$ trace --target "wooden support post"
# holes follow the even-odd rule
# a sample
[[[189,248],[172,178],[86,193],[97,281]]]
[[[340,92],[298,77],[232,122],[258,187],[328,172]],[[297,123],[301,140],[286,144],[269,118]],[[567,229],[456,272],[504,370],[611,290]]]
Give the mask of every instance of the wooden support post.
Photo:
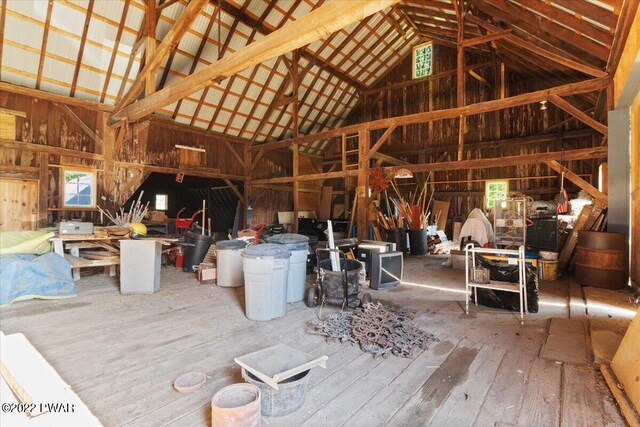
[[[48,201],[49,179],[48,169],[49,165],[49,153],[42,152],[38,154],[39,162],[39,172],[38,176],[39,182],[38,211],[38,226],[41,228],[47,226],[47,213]]]
[[[344,196],[345,218],[349,219],[350,215],[356,214],[353,212],[348,211],[350,205],[349,186],[350,181],[349,177],[345,177],[343,182],[344,190]],[[343,173],[347,170],[347,157],[346,153],[347,149],[346,138],[346,133],[341,134],[341,163]],[[347,238],[351,237],[351,234],[347,234]],[[367,98],[365,94],[365,103]]]
[[[368,237],[368,207],[366,203],[368,195],[368,168],[369,166],[368,155],[370,143],[370,132],[365,128],[361,128],[358,132],[358,142],[359,146],[358,155],[358,162],[357,187],[356,196],[358,200],[357,217],[356,225],[357,227],[357,236],[359,240],[366,240]]]
[[[298,65],[299,59],[299,51],[295,49],[292,53],[291,74],[291,78],[293,89],[293,96],[292,109],[293,131],[293,137],[296,138],[299,136],[299,117],[298,113],[299,107],[299,69]],[[297,157],[296,150],[294,150],[294,158]],[[296,223],[293,229],[297,229],[297,220]],[[294,201],[295,197],[296,191],[294,191]]]
[[[253,168],[252,159],[252,153],[248,144],[243,145],[244,169],[244,209],[243,207],[244,216],[243,217],[245,226],[248,226],[248,210],[250,206],[252,193],[252,188],[251,183],[252,179],[251,174]]]
[[[299,182],[294,180],[293,185],[293,226],[292,230],[294,234],[298,232],[299,199]],[[293,177],[296,178],[299,173],[299,146],[293,146],[293,157],[292,161],[293,171]]]
[[[102,136],[104,160],[103,183],[102,188],[105,196],[115,202],[115,189],[116,183],[115,164],[116,130],[108,126],[109,113],[103,112],[101,114]]]
[[[146,3],[148,7],[146,16],[147,20],[147,29],[146,46],[145,57],[148,64],[154,57],[156,46],[156,0],[151,0]],[[146,75],[145,86],[145,96],[148,96],[155,92],[156,86],[156,74],[154,69]]]
[[[464,57],[464,13],[462,0],[458,6],[457,0],[454,0],[453,2],[458,21],[457,44],[457,67],[456,71],[457,99],[457,107],[460,108],[464,106],[465,102],[465,80]],[[459,115],[458,140],[458,161],[462,161],[464,154],[464,141],[465,119],[464,115]]]

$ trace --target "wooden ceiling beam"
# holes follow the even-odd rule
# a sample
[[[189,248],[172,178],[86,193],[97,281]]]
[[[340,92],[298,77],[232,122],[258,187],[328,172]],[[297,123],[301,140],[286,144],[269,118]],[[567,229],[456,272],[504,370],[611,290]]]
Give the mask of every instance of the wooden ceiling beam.
[[[554,3],[597,22],[611,29],[615,29],[617,24],[618,19],[617,14],[587,1],[565,0],[553,0]]]
[[[606,46],[610,48],[613,37],[611,33],[600,28],[578,17],[552,5],[541,1],[518,0],[521,6],[545,16],[547,19],[555,21],[564,25],[584,35],[594,39]]]
[[[124,2],[123,9],[119,23],[113,50],[107,70],[105,80],[100,98],[100,103],[104,102],[108,89],[115,61],[121,40],[122,35],[124,28],[126,19],[130,4],[130,0],[125,0]]]
[[[239,133],[240,137],[246,130],[249,124],[254,116],[256,110],[261,103],[263,98],[267,91],[267,89],[270,85],[271,81],[276,74],[272,72],[267,78],[250,111],[248,115],[248,119],[244,123],[241,128]],[[275,62],[273,68],[274,70],[277,69],[282,61],[282,57],[279,57]],[[255,66],[259,68],[259,65]]]
[[[2,59],[2,55],[4,42],[5,22],[6,14],[7,0],[2,0],[0,4],[0,72],[1,74]]]
[[[190,67],[188,75],[193,74],[198,64],[203,51],[206,46],[208,42],[208,36],[212,29],[214,22],[216,22],[215,15],[216,15],[217,7],[216,9],[210,18],[204,33]],[[179,111],[183,101],[181,98],[176,105],[176,107],[172,115],[172,118],[175,119]],[[161,86],[164,87],[165,82],[161,82]]]
[[[462,46],[466,48],[480,44],[486,43],[501,39],[510,34],[513,31],[510,29],[494,32],[481,36],[470,39],[467,39],[462,42]]]
[[[188,30],[195,19],[209,2],[208,0],[191,0],[181,13],[180,17],[176,20],[171,28],[163,38],[162,41],[153,54],[147,56],[145,65],[141,72],[137,75],[135,80],[127,92],[116,105],[116,112],[120,110],[133,102],[144,89],[146,80],[153,74],[154,74],[163,61],[170,53],[176,49],[182,37]],[[155,21],[155,13],[151,20]],[[155,39],[154,35],[147,35]]]
[[[228,77],[260,63],[307,45],[353,23],[357,22],[398,2],[400,0],[350,0],[348,1],[334,1],[327,3],[310,13],[274,31],[270,34],[231,54],[224,57],[177,82],[113,114],[109,120],[110,125],[118,125],[124,120],[137,120],[210,85],[212,81],[222,77]]]
[[[237,20],[233,22],[233,23],[228,33],[222,46],[218,45],[218,59],[223,58],[229,46],[230,42],[234,35],[235,30],[238,24]],[[194,113],[192,115],[190,123],[191,127],[195,123],[199,115],[201,108],[205,101],[209,91],[211,90],[211,84],[204,89],[195,109]],[[207,129],[209,129],[213,122],[211,119]],[[211,82],[213,83],[221,84],[221,79],[220,81]],[[220,108],[221,107],[221,103],[218,103],[217,107]],[[229,82],[227,82],[227,87],[229,87]]]
[[[414,173],[423,172],[477,169],[544,163],[551,160],[564,161],[571,161],[604,158],[608,156],[608,149],[607,146],[550,152],[533,153],[529,154],[457,161],[435,162],[416,164],[408,164],[384,168],[390,173],[404,167]],[[314,174],[307,174],[294,177],[281,177],[251,180],[251,185],[280,184],[308,181],[314,181],[355,176],[360,172],[369,173],[376,168],[370,168],[363,170],[351,170]]]
[[[83,28],[83,32],[81,38],[81,42],[79,48],[70,91],[70,96],[74,98],[78,78],[80,70],[82,63],[83,54],[86,41],[94,4],[94,0],[89,0],[86,13],[85,22]]]
[[[272,30],[262,23],[249,16],[230,4],[226,0],[222,0],[220,5],[223,11],[250,27],[255,29],[265,36],[267,36],[281,28],[279,27]],[[330,63],[321,59],[306,48],[301,51],[301,56],[308,60],[308,61],[315,62],[315,65],[331,74],[333,74],[360,90],[365,90],[364,86],[358,81],[347,75]],[[397,3],[397,1],[393,1],[393,3]]]
[[[539,46],[511,34],[510,34],[501,39],[501,41],[507,41],[528,51],[551,60],[557,63],[582,72],[595,77],[601,77],[607,75],[607,73],[595,68],[551,52],[546,50]],[[467,14],[466,18],[476,24],[483,27],[489,31],[500,31],[501,29],[481,19],[470,14]]]
[[[43,34],[42,44],[41,45],[39,62],[36,80],[35,89],[40,89],[40,85],[42,76],[42,72],[44,64],[47,48],[48,37],[51,19],[52,10],[54,2],[53,0],[49,0],[48,3]]]
[[[548,100],[551,95],[567,96],[599,90],[607,86],[611,80],[607,77],[601,77],[518,95],[501,99],[486,101],[454,108],[425,112],[376,120],[305,136],[295,139],[280,141],[253,146],[251,150],[285,148],[295,144],[301,144],[334,137],[343,133],[354,133],[361,129],[374,130],[388,127],[394,125],[402,126],[412,124],[454,118],[464,115],[474,115]]]
[[[589,126],[606,136],[608,134],[608,130],[607,126],[597,121],[564,99],[557,95],[551,95],[548,100],[558,107]]]
[[[516,26],[526,31],[533,36],[553,46],[560,48],[568,54],[580,59],[584,58],[585,54],[589,57],[604,62],[608,55],[608,48],[587,38],[581,36],[556,23],[552,22],[522,8],[516,7],[504,0],[491,0],[491,2],[484,0],[477,4],[477,8],[484,11],[491,16],[504,22],[511,26]]]

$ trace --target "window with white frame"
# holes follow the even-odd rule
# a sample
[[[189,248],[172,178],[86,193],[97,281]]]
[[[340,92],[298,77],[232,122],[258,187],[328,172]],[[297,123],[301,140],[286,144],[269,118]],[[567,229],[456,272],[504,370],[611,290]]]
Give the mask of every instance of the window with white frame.
[[[155,199],[155,210],[162,211],[166,211],[168,208],[168,195],[166,194],[156,194]]]
[[[95,198],[96,190],[96,178],[95,171],[85,170],[63,169],[63,207],[86,208],[94,208],[96,202]]]

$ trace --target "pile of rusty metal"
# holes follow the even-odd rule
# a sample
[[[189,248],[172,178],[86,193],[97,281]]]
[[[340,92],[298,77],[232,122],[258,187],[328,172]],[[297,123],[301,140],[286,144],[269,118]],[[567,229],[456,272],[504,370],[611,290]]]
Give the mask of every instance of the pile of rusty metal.
[[[392,354],[401,357],[413,357],[427,349],[431,342],[438,341],[434,335],[417,328],[413,324],[413,313],[407,310],[385,306],[380,303],[367,303],[361,308],[351,311],[344,311],[330,316],[324,320],[312,321],[308,328],[309,333],[325,336],[331,341],[348,342],[359,345],[363,351],[374,354],[374,357],[380,356],[387,357]]]

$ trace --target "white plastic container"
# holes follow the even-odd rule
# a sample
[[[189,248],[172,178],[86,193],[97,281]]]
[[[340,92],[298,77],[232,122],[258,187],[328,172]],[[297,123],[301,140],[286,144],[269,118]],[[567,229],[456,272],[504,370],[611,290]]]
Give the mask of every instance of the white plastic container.
[[[242,261],[242,253],[247,244],[244,240],[224,240],[216,242],[217,276],[217,284],[221,287],[240,287],[244,286],[244,279]]]
[[[272,236],[267,239],[269,243],[284,245],[291,253],[287,283],[287,303],[301,302],[304,298],[306,290],[306,273],[307,259],[309,252],[309,238],[303,235],[286,233]]]
[[[242,254],[245,288],[245,315],[251,320],[266,321],[285,316],[287,309],[287,283],[291,253],[284,245],[266,243],[268,244],[251,245],[246,248]]]
[[[160,279],[161,257],[162,245],[158,241],[152,240],[132,240],[126,239],[120,241],[120,290],[122,294],[152,294],[160,290]]]

